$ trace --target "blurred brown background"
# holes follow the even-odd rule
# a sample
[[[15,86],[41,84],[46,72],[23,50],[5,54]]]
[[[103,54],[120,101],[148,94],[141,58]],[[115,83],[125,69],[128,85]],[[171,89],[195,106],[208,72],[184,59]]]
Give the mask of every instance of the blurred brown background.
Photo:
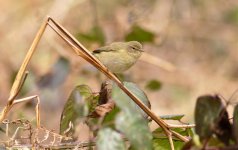
[[[1,70],[0,79],[0,105],[5,106],[15,74],[19,67],[39,27],[47,15],[57,20],[84,45],[89,49],[93,49],[106,44],[116,41],[125,41],[127,35],[133,30],[133,26],[136,25],[153,34],[153,39],[143,43],[145,51],[155,56],[168,61],[175,65],[177,69],[173,72],[166,71],[156,66],[143,61],[138,61],[138,63],[125,73],[126,80],[135,82],[146,92],[151,102],[153,111],[159,115],[182,114],[186,115],[184,121],[193,122],[193,117],[195,102],[196,98],[203,94],[212,94],[219,93],[228,100],[238,87],[238,54],[237,50],[238,28],[238,1],[230,0],[211,0],[207,1],[199,0],[182,0],[178,1],[172,0],[133,0],[129,1],[125,0],[120,1],[102,0],[57,0],[53,1],[41,0],[22,0],[22,1],[10,0],[6,1],[0,0],[0,66]],[[88,84],[96,92],[98,91],[103,77],[97,70],[81,58],[75,56],[70,49],[53,31],[48,28],[29,66],[30,74],[22,90],[21,97],[38,94],[41,100],[42,123],[49,128],[58,129],[60,116],[64,103],[74,86],[80,84]],[[15,107],[14,112],[16,113],[11,113],[12,118],[24,117],[30,120],[34,120],[34,106],[31,102],[30,104]],[[162,85],[161,89],[155,91],[145,88],[149,81],[154,80],[159,81]],[[63,65],[53,66],[61,55],[69,61],[63,60]],[[51,80],[56,81],[51,84]],[[232,97],[235,100],[237,96]]]

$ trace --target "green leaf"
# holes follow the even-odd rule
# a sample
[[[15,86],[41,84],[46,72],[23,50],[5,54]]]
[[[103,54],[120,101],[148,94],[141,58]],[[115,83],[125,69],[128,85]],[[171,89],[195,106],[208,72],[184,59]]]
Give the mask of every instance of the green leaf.
[[[160,116],[161,119],[166,120],[178,120],[178,121],[182,119],[185,115],[183,114],[179,114],[175,115],[166,115]]]
[[[193,134],[191,130],[192,129],[177,128],[175,128],[172,130],[184,136],[191,136],[191,134]],[[159,127],[160,128],[155,129],[152,133],[154,138],[166,138],[168,137],[164,134],[164,130],[163,129]]]
[[[227,145],[229,145],[232,141],[231,142],[232,136],[232,127],[229,120],[230,120],[226,108],[219,97],[215,95],[216,96],[212,96],[208,95],[209,96],[202,96],[198,98],[195,113],[196,132],[200,137],[201,140],[207,139],[211,140],[211,138],[212,134],[216,135],[217,138],[222,142]]]
[[[132,111],[136,110],[142,114],[146,119],[148,115],[138,106],[135,103],[128,95],[121,90],[118,86],[114,85],[112,89],[112,99],[115,100],[116,103],[118,107],[124,111]],[[151,106],[147,96],[146,95],[136,84],[129,82],[123,82],[124,86],[128,88],[130,92],[131,92],[140,100],[148,107],[150,108]]]
[[[116,106],[112,111],[107,114],[106,115],[104,118],[103,123],[101,123],[105,126],[110,126],[112,128],[114,128],[115,123],[114,125],[115,119],[117,115],[120,111],[120,109]]]
[[[151,150],[152,148],[152,144],[151,139],[152,141],[152,135],[149,129],[147,121],[139,114],[135,112],[134,113],[131,111],[124,111],[119,113],[116,119],[116,128],[124,134],[129,140],[131,144],[134,149],[147,150]]]
[[[95,100],[91,90],[87,85],[79,85],[78,87],[77,85],[71,93],[70,96],[67,101],[64,107],[63,111],[61,115],[60,128],[60,134],[71,135],[75,132],[74,128],[77,120],[84,119],[89,113],[90,107],[94,104],[96,100]]]
[[[76,37],[79,41],[94,42],[98,42],[100,45],[104,45],[105,43],[105,37],[103,32],[101,28],[102,27],[96,26],[95,26],[89,31],[91,32],[85,33],[78,33],[76,36]]]
[[[207,139],[211,137],[211,136],[214,132],[220,116],[221,111],[224,109],[224,105],[222,104],[221,100],[218,96],[214,96],[206,95],[207,96],[202,96],[197,99],[195,111],[195,123],[196,125],[195,130],[198,135],[199,135],[201,140]]]
[[[153,147],[154,149],[152,150],[167,150],[171,149],[170,144],[168,139],[164,138],[165,139],[159,138],[154,138],[153,141]],[[185,143],[182,141],[173,141],[175,150],[181,150]]]
[[[128,41],[133,41],[148,42],[153,42],[155,37],[154,33],[151,32],[146,30],[139,26],[136,25],[132,27],[131,32],[126,35],[125,40]]]
[[[237,104],[234,109],[233,116],[233,122],[234,136],[236,143],[238,143],[238,104]]]
[[[98,103],[99,95],[94,95],[93,92],[91,96],[87,98],[87,104],[89,111],[89,116],[93,111],[94,113],[95,109],[98,105]]]
[[[160,89],[161,89],[162,85],[162,83],[160,81],[156,80],[151,80],[147,83],[146,88],[152,91],[156,91]]]
[[[126,147],[124,142],[120,134],[113,130],[109,128],[103,128],[105,129],[101,129],[98,133],[97,139],[96,146],[98,150],[126,150]]]
[[[166,150],[170,149],[170,145],[169,141],[167,137],[164,133],[164,132],[161,128],[157,128],[157,129],[153,131],[153,146],[154,150]],[[176,138],[177,139],[173,139],[174,145],[175,150],[179,150],[183,147],[185,143],[184,142],[179,140]],[[180,134],[184,136],[190,136],[190,133],[186,130],[188,129],[180,128],[175,128],[177,129],[172,129],[175,131]]]
[[[196,136],[194,128],[186,128],[187,135],[192,138],[194,138]]]
[[[116,119],[116,128],[123,133],[124,133],[129,140],[133,148],[143,150],[150,150],[152,149],[152,145],[151,141],[152,139],[152,135],[150,131],[148,125],[148,121],[143,117],[146,117],[145,113],[134,103],[130,97],[126,94],[118,87],[114,85],[112,91],[112,98],[116,103],[117,105],[121,110]],[[137,97],[146,105],[150,108],[150,104],[148,99],[144,92],[133,83],[127,82],[122,83]]]

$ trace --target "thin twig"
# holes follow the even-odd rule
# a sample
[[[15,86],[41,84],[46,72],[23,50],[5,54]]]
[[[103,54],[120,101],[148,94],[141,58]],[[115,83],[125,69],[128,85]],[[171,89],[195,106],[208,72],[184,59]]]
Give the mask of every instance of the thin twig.
[[[83,148],[93,146],[97,145],[95,144],[97,143],[90,141],[92,142],[79,142],[63,143],[53,145],[49,144],[41,145],[42,148],[47,149],[67,149],[78,148],[76,149]],[[29,148],[30,149],[34,147],[30,144],[25,144],[27,145],[15,145],[10,148],[15,149]]]
[[[171,150],[174,150],[174,145],[172,137],[172,133],[171,132],[168,136],[168,138],[170,145]]]

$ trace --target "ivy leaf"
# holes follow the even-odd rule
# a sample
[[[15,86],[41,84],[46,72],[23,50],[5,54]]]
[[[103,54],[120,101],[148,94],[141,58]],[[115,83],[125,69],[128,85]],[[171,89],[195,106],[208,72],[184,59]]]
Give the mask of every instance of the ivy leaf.
[[[195,130],[198,135],[199,135],[201,140],[209,139],[212,135],[212,134],[216,134],[216,135],[221,141],[227,145],[229,144],[232,135],[231,126],[229,120],[228,114],[225,107],[222,102],[220,98],[216,95],[215,96],[207,95],[206,96],[202,96],[197,99],[197,101],[195,111],[195,123],[196,125]]]
[[[196,125],[195,130],[202,140],[210,138],[213,133],[213,129],[215,125],[221,111],[221,108],[224,107],[219,97],[215,96],[205,95],[207,96],[202,96],[197,99],[195,111],[195,123]]]
[[[103,128],[105,129],[101,129],[98,133],[97,139],[96,146],[98,150],[126,150],[126,147],[124,142],[120,134],[117,132],[109,128]]]
[[[134,27],[133,25],[131,32],[126,35],[125,39],[126,41],[130,41],[134,40],[142,42],[153,42],[155,37],[154,33],[151,32],[146,30],[147,29],[144,29],[141,27],[137,25],[135,25]]]
[[[191,137],[193,133],[193,131],[189,128],[176,128],[172,130],[184,136],[189,136]],[[154,138],[167,138],[167,137],[164,133],[163,129],[159,127],[160,128],[155,129],[152,133]],[[175,140],[180,140],[176,138],[175,138]]]
[[[164,133],[164,132],[161,128],[157,128],[157,129],[153,131],[153,146],[154,150],[166,150],[170,149],[170,145],[169,141],[167,137]],[[190,131],[191,129],[190,129],[177,128],[173,130],[180,134],[184,136],[191,136],[190,133],[191,132],[193,131]],[[173,140],[175,150],[180,150],[185,144],[184,142],[179,140],[176,138],[174,139]]]
[[[90,108],[94,106],[92,105],[95,105],[95,101],[97,101],[92,93],[91,88],[86,85],[79,85],[78,87],[77,85],[71,93],[70,96],[67,101],[64,107],[63,111],[61,115],[60,128],[60,134],[63,134],[69,136],[73,135],[75,131],[74,128],[75,125],[77,120],[84,119],[90,112]]]
[[[118,107],[124,111],[131,111],[132,109],[133,113],[135,109],[136,110],[141,113],[144,117],[145,118],[147,118],[148,115],[138,106],[137,105],[128,95],[121,90],[118,86],[114,85],[112,91],[112,99],[115,100],[116,103]],[[147,95],[135,84],[131,82],[123,82],[124,86],[126,86],[129,90],[131,92],[140,100],[148,107],[150,108],[151,107],[150,102],[148,99]]]
[[[139,114],[135,112],[134,113],[129,111],[124,111],[119,113],[116,119],[116,129],[117,129],[123,133],[125,134],[125,135],[129,140],[131,144],[134,149],[147,150],[151,150],[152,148],[152,144],[151,139],[152,141],[152,135],[149,129],[147,121]]]
[[[105,126],[108,126],[112,128],[115,128],[115,120],[117,116],[120,111],[120,109],[116,106],[112,111],[107,114],[106,115],[103,120],[102,124]]]
[[[154,138],[153,141],[153,147],[154,149],[152,150],[167,150],[171,149],[170,146],[169,140],[165,138]],[[184,142],[178,140],[174,141],[176,140],[173,141],[174,145],[174,149],[177,150],[181,150],[184,145]]]
[[[132,101],[130,97],[123,92],[119,87],[115,86],[114,86],[112,90],[112,99],[116,102],[117,106],[121,109],[121,112],[117,115],[115,123],[116,123],[116,129],[117,129],[123,133],[129,140],[133,148],[143,150],[148,150],[152,149],[152,145],[151,141],[152,139],[152,135],[150,131],[148,125],[148,121],[143,117],[146,117],[144,112]],[[147,97],[144,92],[133,83],[127,82],[122,83],[136,96],[146,105],[149,107],[150,105]]]

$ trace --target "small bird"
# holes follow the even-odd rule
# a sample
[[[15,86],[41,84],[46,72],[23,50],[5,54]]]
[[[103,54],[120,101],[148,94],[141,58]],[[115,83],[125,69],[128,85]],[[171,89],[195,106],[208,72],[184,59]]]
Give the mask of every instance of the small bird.
[[[110,44],[110,45],[102,47],[97,49],[92,52],[94,56],[100,60],[108,69],[114,73],[121,73],[127,70],[132,66],[133,66],[138,59],[141,55],[143,51],[142,48],[142,44],[136,41],[130,41],[128,42],[115,42]]]

